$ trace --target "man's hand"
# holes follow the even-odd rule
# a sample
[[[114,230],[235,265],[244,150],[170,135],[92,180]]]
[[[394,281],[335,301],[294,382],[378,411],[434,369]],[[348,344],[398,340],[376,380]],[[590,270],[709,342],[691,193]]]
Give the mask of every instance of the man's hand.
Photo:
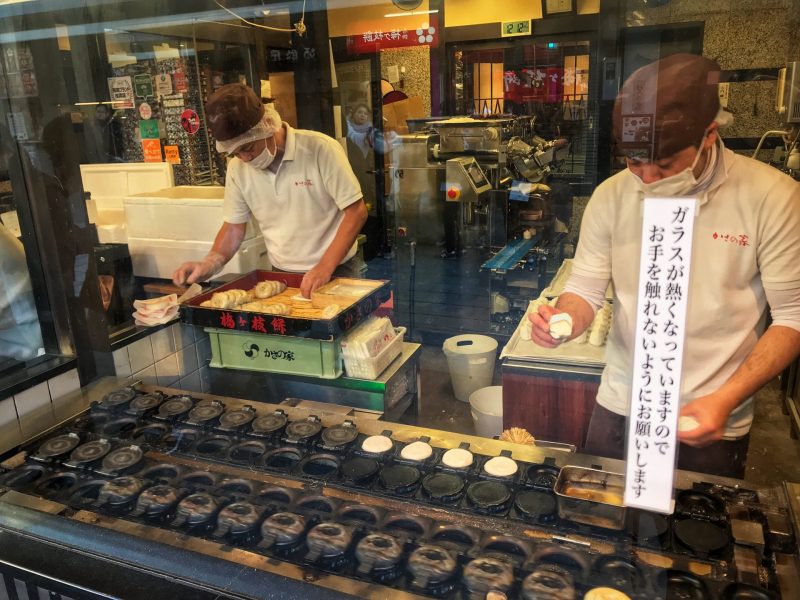
[[[555,348],[569,338],[559,339],[555,339],[550,333],[550,326],[549,321],[552,316],[564,312],[546,304],[538,307],[538,312],[529,314],[528,317],[531,323],[531,340],[541,346],[548,348]]]
[[[318,264],[304,275],[300,288],[301,295],[306,298],[310,298],[311,293],[330,281],[334,269],[329,269]]]
[[[679,441],[688,445],[698,447],[703,447],[722,439],[725,431],[728,418],[734,406],[718,393],[714,393],[696,399],[683,406],[678,417],[690,417],[697,422],[697,426],[689,430],[678,432]]]
[[[203,261],[189,261],[180,265],[173,274],[173,283],[176,285],[188,285],[197,282],[206,280],[211,274],[206,267],[208,265]]]
[[[225,258],[220,254],[212,251],[202,261],[191,261],[183,263],[173,274],[173,283],[176,285],[188,285],[208,279],[220,271],[226,262]]]

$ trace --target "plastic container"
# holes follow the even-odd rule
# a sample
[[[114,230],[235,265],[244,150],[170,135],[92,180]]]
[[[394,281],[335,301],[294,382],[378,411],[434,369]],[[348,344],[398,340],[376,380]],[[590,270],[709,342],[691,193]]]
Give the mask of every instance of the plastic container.
[[[624,527],[626,511],[623,501],[625,479],[623,475],[600,470],[574,466],[564,466],[560,471],[554,487],[558,505],[558,513],[560,518],[597,527],[619,530]]]
[[[348,377],[373,380],[378,378],[402,351],[403,340],[406,330],[404,327],[395,328],[396,336],[376,357],[366,358],[349,356],[347,350],[346,344],[342,344],[342,355],[344,360],[345,370]]]
[[[252,334],[221,329],[207,328],[211,344],[212,358],[209,366],[299,375],[331,379],[342,376],[342,365],[339,339],[322,340],[276,335]]]
[[[502,386],[488,386],[475,391],[470,395],[469,400],[471,408],[471,412],[477,435],[481,437],[492,438],[501,434],[503,429],[503,409]]]
[[[201,260],[212,247],[214,241],[195,241],[140,238],[134,237],[128,232],[128,244],[135,275],[141,277],[161,278],[170,279],[177,265],[187,261]],[[217,276],[232,273],[245,273],[258,269],[268,270],[271,266],[263,238],[259,236],[242,242],[238,251]]]
[[[493,376],[498,342],[491,337],[479,335],[466,334],[449,338],[444,342],[443,350],[447,360],[453,388],[456,398],[463,402],[468,402],[471,393],[479,389],[491,385]]]

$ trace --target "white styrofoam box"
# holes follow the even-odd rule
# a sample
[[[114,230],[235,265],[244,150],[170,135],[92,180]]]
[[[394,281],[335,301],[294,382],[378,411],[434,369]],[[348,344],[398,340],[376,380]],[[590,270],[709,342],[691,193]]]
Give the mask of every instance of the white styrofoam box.
[[[98,239],[100,243],[108,244],[115,243],[125,244],[128,241],[126,227],[124,223],[98,225],[97,227]]]
[[[132,162],[123,163],[80,164],[80,170],[84,190],[91,192],[93,199],[102,198],[107,200],[98,202],[98,210],[104,204],[119,198],[119,208],[122,208],[121,199],[128,195],[144,193],[174,186],[173,166],[168,163],[156,163]]]
[[[42,432],[55,424],[55,417],[47,382],[43,382],[15,395],[14,399],[23,439],[28,439]]]
[[[212,246],[213,242],[183,241],[172,241],[129,237],[128,244],[133,264],[134,275],[145,277],[171,279],[173,273],[183,262],[200,260],[205,257]],[[238,252],[227,264],[220,274],[235,273],[247,273],[256,269],[270,269],[271,265],[267,253],[263,238],[259,236],[243,242]]]
[[[160,386],[166,386],[170,387],[177,383],[181,374],[179,370],[177,356],[173,354],[155,363],[155,368],[158,384]]]
[[[16,446],[22,442],[22,435],[13,397],[10,397],[0,401],[0,453],[4,452]]]
[[[176,349],[174,338],[170,327],[156,331],[150,335],[154,362],[157,363],[168,356],[175,353]]]
[[[184,377],[190,373],[197,370],[199,366],[195,345],[191,344],[178,351],[176,355],[180,377]]]
[[[223,221],[224,186],[177,186],[148,193],[128,196],[123,200],[128,233],[129,237],[155,239],[199,241],[213,241]],[[244,239],[250,239],[261,234],[255,222],[252,220],[248,223]]]
[[[86,201],[87,215],[90,223],[98,224],[98,215],[97,204],[96,200],[91,199]]]
[[[148,336],[134,342],[127,346],[130,362],[131,373],[135,374],[153,365],[155,361],[153,355],[150,337]]]
[[[127,347],[122,347],[112,353],[115,369],[116,376],[120,378],[129,378],[132,374],[131,365]]]

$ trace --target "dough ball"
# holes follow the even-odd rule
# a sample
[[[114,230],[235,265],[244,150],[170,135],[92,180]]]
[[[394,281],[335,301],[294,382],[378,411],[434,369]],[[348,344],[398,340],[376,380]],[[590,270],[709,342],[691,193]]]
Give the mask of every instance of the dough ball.
[[[263,299],[271,297],[277,294],[279,289],[277,282],[269,280],[260,282],[256,285],[254,289],[254,293],[257,298]]]
[[[230,299],[227,292],[220,292],[212,295],[210,302],[212,307],[222,309],[229,308]]]
[[[468,450],[460,448],[455,448],[447,451],[442,457],[442,463],[447,466],[452,468],[461,469],[469,467],[473,462],[473,454]]]
[[[291,309],[288,305],[281,303],[274,303],[270,304],[262,303],[262,312],[267,314],[278,315],[288,315],[291,313]]]
[[[362,443],[361,447],[363,451],[374,454],[381,454],[387,452],[392,449],[393,445],[391,438],[381,435],[374,435],[366,438]]]
[[[509,477],[515,474],[518,469],[517,463],[513,459],[503,456],[498,456],[492,458],[485,463],[483,469],[489,475],[497,477]]]
[[[401,457],[407,460],[414,461],[422,461],[427,460],[433,453],[432,447],[428,443],[420,441],[416,441],[405,446],[401,451]]]
[[[622,592],[613,588],[605,587],[600,587],[589,590],[584,596],[584,600],[630,600],[629,596]]]

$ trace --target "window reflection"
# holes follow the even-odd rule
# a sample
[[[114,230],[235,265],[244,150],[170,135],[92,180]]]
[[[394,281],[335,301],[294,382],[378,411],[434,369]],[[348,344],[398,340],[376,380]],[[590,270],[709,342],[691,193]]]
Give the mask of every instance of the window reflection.
[[[40,325],[34,299],[24,248],[19,238],[22,234],[19,223],[8,173],[7,157],[8,131],[3,129],[2,136],[3,151],[0,160],[0,374],[6,369],[18,362],[33,359],[44,352]]]

